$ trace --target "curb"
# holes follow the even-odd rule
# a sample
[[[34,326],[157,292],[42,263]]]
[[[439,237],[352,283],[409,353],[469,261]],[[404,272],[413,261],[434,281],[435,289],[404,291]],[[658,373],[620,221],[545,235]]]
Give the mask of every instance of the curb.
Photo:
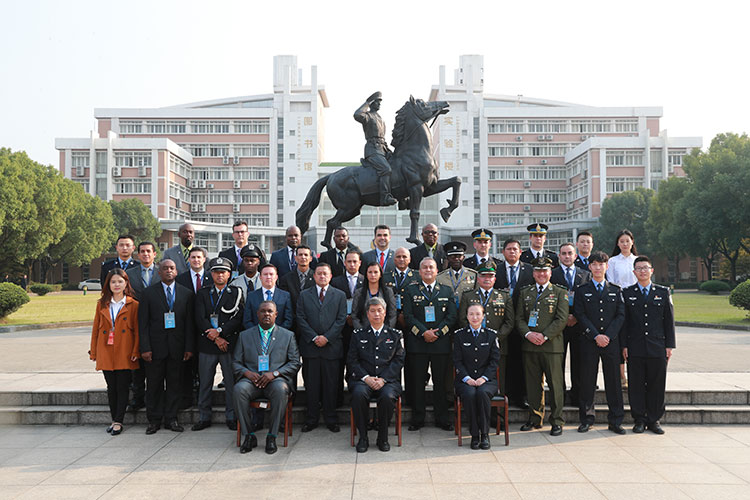
[[[91,321],[79,321],[75,322],[69,322],[25,325],[18,325],[0,326],[0,333],[10,333],[22,331],[39,330],[72,327],[79,327],[90,326],[94,323]]]
[[[750,331],[750,326],[742,325],[734,325],[718,324],[702,323],[690,322],[676,321],[675,324],[677,326],[681,326],[710,329],[729,330]]]

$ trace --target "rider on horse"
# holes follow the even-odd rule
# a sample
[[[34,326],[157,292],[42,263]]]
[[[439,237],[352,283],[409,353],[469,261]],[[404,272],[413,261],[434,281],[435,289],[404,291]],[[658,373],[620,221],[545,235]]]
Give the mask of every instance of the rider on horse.
[[[371,95],[362,106],[357,109],[354,114],[354,119],[362,124],[366,139],[365,152],[365,161],[375,168],[379,181],[380,205],[385,206],[395,205],[398,201],[391,195],[391,167],[387,158],[391,154],[385,139],[386,127],[378,112],[382,99],[382,94],[378,91]]]

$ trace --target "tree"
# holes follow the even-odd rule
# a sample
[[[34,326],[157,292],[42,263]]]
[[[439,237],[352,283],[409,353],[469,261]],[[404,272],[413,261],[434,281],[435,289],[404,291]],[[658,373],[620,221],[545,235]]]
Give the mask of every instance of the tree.
[[[679,203],[683,200],[685,195],[690,188],[689,180],[685,178],[672,177],[660,183],[658,192],[654,196],[651,202],[646,226],[646,230],[650,244],[653,253],[674,261],[677,269],[681,258],[689,253],[685,235],[691,233],[688,220],[678,210]]]
[[[617,234],[624,229],[628,229],[633,233],[639,254],[648,254],[650,250],[648,233],[646,228],[651,201],[654,194],[654,190],[643,188],[638,189],[615,194],[605,199],[602,205],[599,223],[592,231],[597,248],[610,253],[614,247]]]
[[[131,198],[120,201],[109,201],[113,216],[116,235],[127,234],[133,235],[136,240],[136,244],[141,241],[154,241],[161,235],[162,231],[160,224],[157,218],[153,216],[149,208],[141,201],[135,198]],[[114,245],[115,236],[111,242]]]

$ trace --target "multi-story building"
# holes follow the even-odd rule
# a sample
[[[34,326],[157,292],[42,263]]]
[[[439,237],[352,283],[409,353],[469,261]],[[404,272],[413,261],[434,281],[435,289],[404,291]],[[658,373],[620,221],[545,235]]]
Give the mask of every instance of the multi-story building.
[[[317,178],[317,167],[322,158],[323,109],[329,105],[324,88],[318,85],[316,67],[312,66],[310,84],[304,86],[295,56],[276,56],[274,60],[273,93],[215,100],[161,108],[137,109],[106,108],[96,109],[97,129],[88,139],[58,139],[55,146],[60,152],[60,169],[65,176],[81,183],[90,194],[109,200],[133,197],[141,199],[160,221],[164,230],[160,243],[163,248],[176,244],[178,226],[188,219],[196,228],[198,243],[214,253],[231,244],[231,223],[236,220],[246,220],[251,228],[251,240],[267,249],[273,248],[276,242],[267,239],[281,240],[285,226],[294,220],[294,200],[304,199],[309,185]]]

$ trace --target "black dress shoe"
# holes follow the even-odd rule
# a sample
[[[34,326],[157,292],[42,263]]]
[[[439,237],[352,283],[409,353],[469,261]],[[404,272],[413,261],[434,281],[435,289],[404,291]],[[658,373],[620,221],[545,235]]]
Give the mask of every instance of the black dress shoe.
[[[225,385],[223,381],[221,382],[217,385],[217,388],[225,388]]]
[[[211,422],[209,421],[199,421],[191,427],[192,432],[193,431],[198,431],[202,430],[211,426]]]
[[[607,429],[617,434],[622,435],[626,434],[626,432],[622,425],[616,424],[609,424]]]
[[[561,435],[563,431],[562,426],[558,425],[552,425],[550,433],[551,436],[559,436]]]
[[[486,450],[490,449],[491,446],[489,438],[489,435],[485,434],[484,433],[481,437],[479,446],[481,450]]]
[[[106,430],[107,433],[111,433],[113,429],[114,425],[113,424],[109,426]]]
[[[382,452],[386,452],[390,451],[390,445],[387,439],[385,440],[377,440],[377,445],[378,449]]]
[[[250,452],[253,448],[253,441],[255,441],[256,446],[257,444],[257,440],[254,435],[246,435],[245,439],[242,444],[240,448],[240,453],[243,454]]]
[[[336,433],[340,432],[340,426],[337,424],[327,424],[327,426],[326,426],[328,430],[334,433]]]
[[[480,441],[479,436],[473,436],[471,437],[470,448],[473,450],[477,450],[479,449]]]
[[[117,423],[115,424],[114,425],[111,434],[113,436],[119,435],[123,431],[123,427],[122,424],[118,423]]]
[[[533,429],[539,429],[542,427],[541,423],[539,424],[534,424],[531,422],[527,422],[521,426],[520,430],[526,432],[524,431],[529,431]]]
[[[634,433],[643,433],[645,430],[645,424],[644,424],[641,422],[637,422],[632,429]]]
[[[408,428],[408,431],[417,431],[423,427],[425,425],[422,423],[412,423],[414,424],[410,424]]]
[[[369,447],[369,442],[367,437],[360,437],[356,446],[356,449],[357,453],[363,453],[367,451]]]
[[[583,433],[587,432],[591,429],[592,425],[593,424],[585,423],[581,423],[577,429],[579,433]]]
[[[184,428],[175,420],[175,421],[170,422],[165,425],[165,428],[174,432],[183,432]]]
[[[309,432],[317,428],[318,426],[318,424],[310,424],[306,423],[302,426],[301,431],[304,433]]]
[[[237,421],[232,419],[233,420],[228,420],[226,421],[226,425],[228,428],[229,429],[235,431],[237,430]]]
[[[448,422],[440,424],[437,424],[437,427],[441,428],[442,430],[449,431],[454,431],[454,427],[452,423]]]
[[[266,439],[265,452],[268,454],[272,454],[276,453],[278,449],[276,444],[276,440],[275,436],[267,435]]]
[[[147,428],[145,433],[148,435],[155,434],[160,428],[160,424],[149,424]]]
[[[656,434],[661,435],[665,434],[665,432],[658,421],[651,424],[648,424],[647,429]]]

